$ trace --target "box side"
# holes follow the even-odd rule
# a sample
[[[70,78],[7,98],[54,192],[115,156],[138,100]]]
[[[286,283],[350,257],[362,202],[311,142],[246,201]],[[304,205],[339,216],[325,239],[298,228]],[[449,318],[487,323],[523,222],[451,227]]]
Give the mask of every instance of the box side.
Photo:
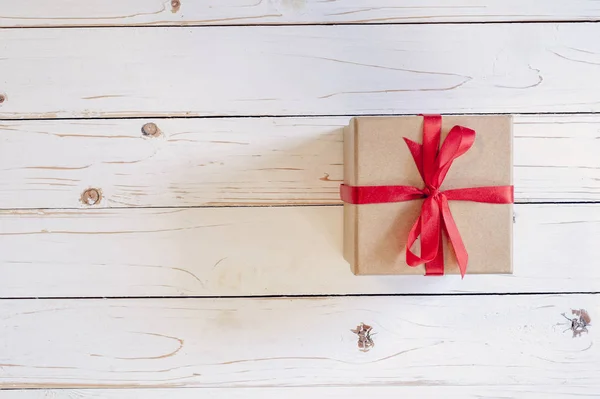
[[[507,269],[507,274],[513,274],[514,270],[514,219],[514,204],[510,204],[510,212],[509,216],[510,230],[509,228],[510,239],[509,244],[510,262]],[[514,185],[514,120],[513,115],[508,115],[509,122],[510,140],[510,185]]]
[[[357,215],[358,209],[357,205],[344,203],[344,233],[343,237],[344,257],[351,267],[352,273],[357,274],[357,252],[358,248],[357,243],[357,223],[358,219]],[[348,126],[344,127],[343,138],[344,184],[351,185],[356,185],[357,179],[357,173],[356,168],[357,164],[356,143],[356,119],[352,118]]]
[[[417,167],[404,140],[404,136],[415,141],[421,141],[422,118],[418,116],[386,117],[360,116],[356,118],[355,131],[356,171],[356,182],[357,186],[382,185],[403,185],[421,187],[423,183]],[[406,263],[405,245],[411,226],[418,218],[422,200],[394,203],[359,205],[356,213],[357,221],[356,228],[355,275],[366,275],[424,274],[424,267],[409,267]]]
[[[462,125],[474,129],[477,133],[474,146],[454,163],[442,187],[444,189],[467,187],[502,185],[513,185],[513,117],[509,115],[462,115],[460,116],[445,116],[443,120],[443,137],[455,125]],[[450,209],[469,254],[468,274],[513,274],[513,204],[495,204],[455,201],[449,201]],[[457,274],[459,271],[455,262],[448,262],[445,274]],[[445,245],[445,258],[454,258],[454,253],[449,245]],[[471,165],[477,165],[476,169]]]

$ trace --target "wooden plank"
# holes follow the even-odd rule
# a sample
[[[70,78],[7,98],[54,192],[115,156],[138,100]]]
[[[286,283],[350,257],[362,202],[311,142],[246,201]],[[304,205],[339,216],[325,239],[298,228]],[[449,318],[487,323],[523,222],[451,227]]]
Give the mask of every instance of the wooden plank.
[[[125,296],[243,296],[266,295],[343,294],[583,292],[597,292],[600,285],[600,268],[594,266],[600,254],[597,238],[600,233],[600,205],[516,205],[515,210],[514,255],[514,275],[469,275],[462,281],[458,275],[441,278],[418,276],[354,276],[342,256],[342,207],[224,208],[182,209],[135,209],[72,211],[5,211],[1,213],[0,249],[0,290],[2,297],[98,297]]]
[[[0,208],[73,208],[90,206],[81,202],[82,193],[90,187],[99,189],[103,195],[96,207],[200,206],[340,204],[338,187],[343,177],[341,128],[349,122],[349,117],[322,118],[259,118],[60,121],[0,121],[0,180]],[[600,201],[600,115],[566,115],[536,116],[516,115],[514,130],[515,197],[519,202]],[[145,137],[140,130],[147,123],[154,123],[162,133],[157,137]]]
[[[489,0],[474,2],[454,0],[449,1],[431,0],[424,1],[414,0],[346,0],[342,1],[290,0],[257,1],[253,0],[226,0],[190,1],[182,0],[175,2],[160,0],[87,0],[84,5],[75,4],[72,0],[56,0],[50,4],[43,0],[20,0],[3,8],[0,17],[0,27],[86,26],[143,25],[227,25],[290,24],[355,23],[400,23],[455,22],[518,21],[562,21],[599,20],[600,12],[594,0],[553,0],[549,1]]]
[[[534,386],[563,389],[571,384],[595,394],[600,387],[597,365],[600,361],[600,346],[594,344],[597,332],[592,325],[575,340],[562,314],[584,308],[593,319],[600,310],[600,295],[554,295],[550,296],[412,297],[375,297],[248,299],[41,300],[5,300],[0,302],[1,331],[4,342],[17,343],[3,347],[1,388],[80,388],[203,387],[209,388],[276,387],[374,386],[387,385],[427,387],[496,386]],[[359,351],[356,335],[350,331],[362,322],[373,327],[374,348],[367,352]]]
[[[5,399],[132,399],[161,399],[165,398],[184,399],[196,399],[200,397],[207,397],[212,399],[249,398],[279,399],[283,397],[291,399],[320,398],[346,399],[372,397],[386,399],[395,399],[404,395],[413,398],[437,399],[441,397],[461,399],[505,398],[536,399],[572,398],[577,399],[588,398],[597,399],[600,387],[582,387],[570,385],[562,387],[555,386],[547,387],[536,385],[504,385],[502,386],[382,386],[324,387],[257,388],[149,388],[109,389],[51,389],[17,390],[0,391],[0,398]]]
[[[550,24],[386,25],[275,27],[78,29],[76,34],[70,29],[5,29],[0,32],[1,53],[0,70],[4,100],[0,105],[0,119],[72,117],[77,118],[147,116],[334,115],[378,114],[437,112],[441,113],[534,112],[600,112],[600,43],[592,38],[600,37],[600,24]]]

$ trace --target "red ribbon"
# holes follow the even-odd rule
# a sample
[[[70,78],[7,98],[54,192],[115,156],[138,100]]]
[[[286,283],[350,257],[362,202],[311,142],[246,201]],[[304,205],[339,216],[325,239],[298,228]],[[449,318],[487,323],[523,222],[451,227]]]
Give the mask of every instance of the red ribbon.
[[[514,186],[493,186],[455,189],[443,191],[439,190],[454,160],[468,151],[474,143],[476,131],[462,126],[455,126],[450,130],[439,151],[442,119],[440,115],[425,115],[423,123],[423,145],[404,138],[425,185],[422,189],[411,186],[350,186],[342,184],[340,188],[341,199],[345,202],[353,204],[368,204],[398,202],[424,198],[420,215],[409,232],[406,249],[406,263],[412,267],[425,263],[426,275],[444,275],[444,269],[442,231],[445,231],[454,250],[462,277],[465,275],[468,261],[468,254],[449,208],[448,200],[472,201],[486,203],[506,204],[514,202]],[[421,239],[421,255],[416,255],[411,249],[419,235]]]

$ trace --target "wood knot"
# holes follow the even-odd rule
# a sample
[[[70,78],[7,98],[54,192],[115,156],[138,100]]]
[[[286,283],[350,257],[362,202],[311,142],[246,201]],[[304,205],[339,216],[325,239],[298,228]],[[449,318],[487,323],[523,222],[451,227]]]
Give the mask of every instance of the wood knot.
[[[144,136],[156,137],[160,135],[161,133],[160,129],[158,127],[155,123],[147,123],[143,125],[141,130]]]
[[[93,188],[90,188],[85,190],[82,194],[80,199],[83,204],[91,206],[94,205],[98,204],[101,200],[102,198],[101,191],[97,189]]]
[[[180,0],[171,0],[172,12],[174,13],[178,12],[181,6]]]
[[[358,335],[358,349],[363,352],[368,352],[374,345],[372,337],[375,333],[372,333],[372,327],[361,322],[356,328],[351,330],[354,334]]]
[[[580,337],[583,332],[588,333],[587,327],[591,326],[591,318],[588,313],[585,309],[572,309],[571,313],[576,316],[573,318],[567,317],[564,312],[561,315],[569,321],[569,327],[565,331],[571,330],[573,334],[573,338]]]
[[[0,104],[4,103],[6,101],[6,97],[5,95],[0,93]]]

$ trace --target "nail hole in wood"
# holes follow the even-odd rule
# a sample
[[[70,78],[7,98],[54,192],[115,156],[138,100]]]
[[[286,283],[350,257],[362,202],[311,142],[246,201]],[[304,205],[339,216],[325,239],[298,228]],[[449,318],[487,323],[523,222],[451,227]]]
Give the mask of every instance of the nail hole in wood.
[[[172,0],[171,3],[172,8],[172,12],[174,13],[178,12],[181,6],[180,0]]]
[[[81,201],[83,204],[91,206],[100,203],[100,202],[102,198],[101,191],[97,189],[93,188],[91,188],[84,191],[81,196]]]
[[[0,104],[4,103],[6,101],[6,97],[5,95],[0,93]]]
[[[564,313],[561,315],[569,321],[568,328],[564,331],[572,330],[573,338],[580,337],[582,333],[589,333],[587,327],[591,326],[591,318],[588,313],[585,309],[572,309],[570,313],[576,317],[569,317]]]
[[[143,125],[142,129],[141,129],[144,136],[155,137],[159,136],[161,133],[160,129],[158,127],[155,123],[147,123]]]
[[[363,352],[367,352],[374,346],[374,342],[371,336],[376,333],[372,333],[372,327],[361,322],[356,328],[351,330],[353,333],[357,334],[358,338],[358,349]]]

